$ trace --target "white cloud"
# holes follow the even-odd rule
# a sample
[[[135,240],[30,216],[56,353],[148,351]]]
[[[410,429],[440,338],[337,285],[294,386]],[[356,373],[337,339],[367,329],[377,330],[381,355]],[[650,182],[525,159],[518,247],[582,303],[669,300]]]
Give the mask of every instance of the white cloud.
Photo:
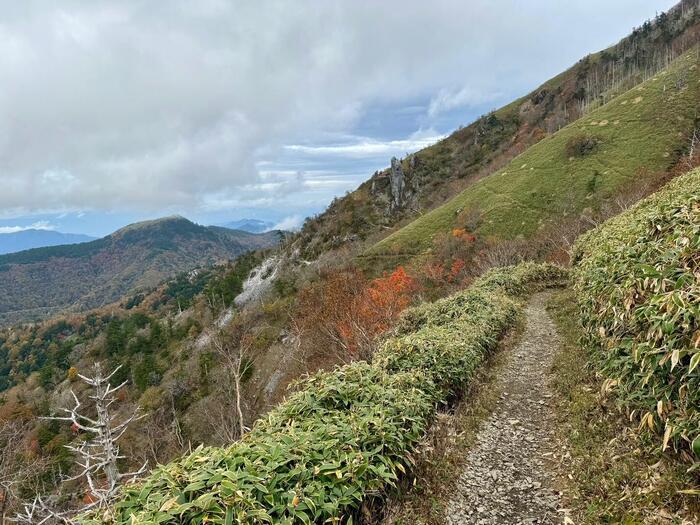
[[[460,108],[471,106],[477,106],[496,101],[503,97],[503,93],[495,91],[484,92],[471,86],[466,86],[459,89],[441,89],[431,100],[428,109],[428,117],[435,117],[441,114]]]
[[[303,201],[328,202],[334,193],[309,179],[270,183],[258,172],[258,162],[296,153],[294,169],[307,173],[318,168],[319,157],[332,159],[323,169],[333,170],[336,159],[360,160],[371,156],[375,165],[433,142],[437,137],[410,137],[413,131],[444,112],[493,97],[495,93],[518,94],[575,61],[584,53],[607,45],[643,19],[674,3],[670,0],[591,0],[576,3],[551,0],[435,0],[429,3],[385,0],[381,2],[285,0],[227,2],[219,0],[148,2],[137,0],[102,2],[36,0],[4,3],[0,23],[0,212],[4,216],[54,211],[111,210],[147,212],[194,211],[240,201],[259,189],[259,205],[279,209],[274,192],[306,192]],[[394,116],[381,114],[389,120],[369,124],[375,134],[358,131],[370,107],[398,108]],[[400,108],[429,106],[421,123],[408,120],[399,130],[391,124],[404,114]],[[327,136],[371,135],[354,142],[328,142]],[[365,164],[355,169],[335,169],[351,183]]]
[[[275,224],[271,229],[272,230],[296,231],[301,227],[304,221],[304,217],[300,215],[293,215],[283,219]]]
[[[324,145],[287,145],[284,149],[309,155],[316,155],[346,157],[362,157],[382,155],[388,157],[392,155],[401,155],[424,148],[433,144],[444,137],[441,136],[431,136],[422,138],[411,138],[402,140],[379,141],[366,138],[360,138],[355,142],[342,144]]]
[[[39,221],[27,226],[0,226],[0,234],[16,233],[18,232],[30,230],[41,230],[52,231],[56,229],[56,227],[47,221]]]

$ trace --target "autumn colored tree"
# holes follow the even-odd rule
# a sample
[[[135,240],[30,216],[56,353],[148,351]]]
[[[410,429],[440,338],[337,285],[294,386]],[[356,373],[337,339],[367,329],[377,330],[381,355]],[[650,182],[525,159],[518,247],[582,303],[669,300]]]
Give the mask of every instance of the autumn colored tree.
[[[399,267],[392,273],[368,282],[362,273],[354,268],[328,273],[322,276],[321,280],[301,291],[299,301],[291,323],[299,337],[302,333],[312,345],[325,349],[333,349],[343,362],[361,359],[370,359],[373,352],[377,336],[389,329],[396,321],[399,315],[411,302],[413,292],[416,288],[415,280],[409,276],[403,267]]]
[[[412,298],[412,294],[416,289],[416,282],[405,270],[401,265],[389,275],[371,281],[363,298],[363,314],[366,319],[367,324],[371,327],[370,331],[375,335],[384,332],[394,325],[402,311],[410,305]]]

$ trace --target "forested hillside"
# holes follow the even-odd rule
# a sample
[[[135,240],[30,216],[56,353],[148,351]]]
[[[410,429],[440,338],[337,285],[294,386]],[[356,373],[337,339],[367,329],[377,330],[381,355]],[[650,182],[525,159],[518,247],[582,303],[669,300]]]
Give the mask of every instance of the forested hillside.
[[[108,304],[137,289],[153,287],[165,279],[185,270],[226,261],[247,251],[275,246],[281,239],[280,233],[255,234],[223,228],[199,226],[181,217],[174,217],[131,225],[101,239],[81,244],[39,248],[0,256],[0,318],[5,324],[15,321],[42,318],[65,309],[79,310]]]

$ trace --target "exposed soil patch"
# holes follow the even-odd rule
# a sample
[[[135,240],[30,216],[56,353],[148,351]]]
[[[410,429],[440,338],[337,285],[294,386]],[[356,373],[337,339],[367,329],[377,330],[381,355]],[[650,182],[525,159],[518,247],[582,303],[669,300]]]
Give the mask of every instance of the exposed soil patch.
[[[495,410],[480,430],[473,447],[468,454],[464,468],[446,512],[445,521],[451,525],[471,523],[479,525],[534,524],[560,524],[565,522],[566,514],[561,505],[557,481],[557,471],[563,449],[555,434],[556,419],[549,375],[554,356],[559,349],[560,341],[556,328],[545,307],[549,294],[542,293],[534,296],[527,307],[525,332],[519,344],[507,353],[505,366],[493,385],[501,394]]]

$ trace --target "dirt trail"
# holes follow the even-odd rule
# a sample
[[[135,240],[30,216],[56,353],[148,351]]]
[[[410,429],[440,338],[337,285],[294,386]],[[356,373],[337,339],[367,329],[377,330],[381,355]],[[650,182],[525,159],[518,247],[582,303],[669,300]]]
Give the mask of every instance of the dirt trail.
[[[493,387],[501,393],[498,404],[490,418],[484,422],[468,455],[465,466],[447,510],[446,523],[451,525],[464,524],[485,525],[564,524],[565,514],[562,510],[556,484],[556,468],[561,450],[554,434],[555,419],[551,399],[553,395],[548,385],[551,364],[560,342],[555,326],[545,308],[548,294],[542,293],[534,296],[528,304],[526,329],[519,344],[508,352],[505,365]]]

